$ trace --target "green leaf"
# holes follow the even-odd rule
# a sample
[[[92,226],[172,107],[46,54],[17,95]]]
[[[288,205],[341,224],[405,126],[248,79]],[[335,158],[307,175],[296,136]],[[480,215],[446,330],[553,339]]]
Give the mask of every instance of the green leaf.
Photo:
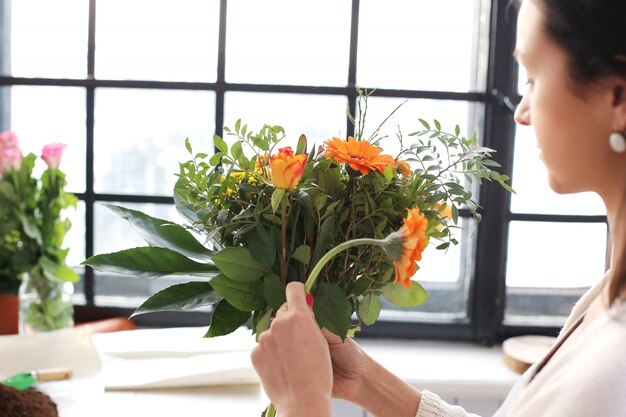
[[[319,236],[316,242],[311,263],[314,265],[316,264],[326,251],[326,246],[331,242],[331,238],[334,231],[336,219],[337,216],[332,215],[327,217],[320,228]]]
[[[307,245],[302,245],[297,248],[296,249],[292,255],[293,258],[299,261],[305,265],[309,263],[311,255],[311,248]]]
[[[456,125],[455,128],[455,136],[457,136],[458,137],[460,133],[460,129],[459,125]]]
[[[394,169],[390,166],[385,167],[384,175],[386,182],[386,183],[390,183],[392,180],[394,176]]]
[[[186,256],[192,258],[205,261],[210,261],[215,252],[209,250],[196,240],[192,234],[183,227],[172,222],[152,217],[141,212],[114,205],[104,205],[112,213],[127,220],[131,225],[148,244],[152,246],[167,248]]]
[[[278,188],[274,190],[274,191],[271,198],[271,202],[272,214],[276,213],[277,210],[279,206],[286,191],[287,190],[280,188]]]
[[[379,316],[381,311],[382,305],[379,296],[374,294],[373,292],[369,292],[359,303],[357,312],[360,319],[367,325],[371,325],[375,323]]]
[[[297,155],[301,154],[306,153],[307,143],[307,139],[305,135],[301,134],[298,141],[295,154]]]
[[[276,310],[282,306],[282,304],[286,302],[285,288],[282,283],[280,279],[275,273],[269,273],[264,276],[263,283],[263,294],[265,299],[270,306]]]
[[[270,327],[270,323],[273,309],[269,308],[265,312],[256,311],[254,312],[253,321],[253,334],[256,334],[256,340],[258,343],[259,336],[266,330]]]
[[[248,282],[241,282],[233,280],[222,274],[220,274],[211,280],[210,283],[217,293],[227,300],[231,304],[240,310],[245,311],[253,311],[264,307],[266,304],[263,294],[263,283],[259,280]]]
[[[451,213],[454,224],[457,224],[458,220],[459,212],[457,207],[453,204],[451,204]]]
[[[234,160],[238,161],[243,154],[242,147],[242,142],[239,140],[232,145],[231,150],[231,154]]]
[[[214,135],[213,139],[214,145],[220,152],[224,154],[228,154],[228,146],[224,140],[220,137],[218,135]]]
[[[129,275],[151,279],[173,274],[178,275],[212,276],[219,270],[215,265],[206,263],[199,263],[189,259],[183,255],[165,248],[151,247],[139,247],[112,253],[96,255],[82,262],[82,265],[88,265],[97,270],[103,272],[110,272]]]
[[[215,166],[219,164],[221,160],[221,158],[225,155],[221,152],[217,152],[210,158],[209,163],[211,166]]]
[[[422,286],[418,283],[412,280],[409,288],[402,287],[402,285],[391,283],[382,288],[382,294],[384,298],[393,304],[400,307],[414,307],[420,305],[429,298],[429,296]]]
[[[434,124],[437,131],[441,131],[441,126],[440,122],[436,119],[434,119]]]
[[[331,283],[322,283],[317,286],[317,290],[314,296],[314,301],[313,308],[315,316],[320,327],[326,327],[328,330],[344,339],[348,332],[351,322],[351,304],[347,299],[343,291],[338,285]]]
[[[248,247],[253,258],[261,265],[267,268],[271,268],[274,264],[276,257],[276,251],[271,240],[265,231],[259,227],[256,233],[252,235],[248,242]]]
[[[209,282],[187,282],[189,283],[176,284],[154,294],[137,308],[130,318],[142,314],[163,311],[186,311],[213,304],[222,298],[212,287]]]
[[[215,254],[212,259],[215,264],[223,274],[236,281],[245,282],[254,281],[265,273],[266,269],[254,259],[248,248],[239,247],[228,247]]]
[[[241,311],[231,305],[225,300],[221,300],[212,314],[210,327],[204,337],[209,338],[226,335],[231,333],[246,323],[250,317],[250,313]]]
[[[186,137],[185,142],[185,146],[187,150],[191,155],[193,153],[192,148],[188,137],[187,139]]]
[[[46,278],[53,282],[59,283],[70,282],[77,282],[79,278],[78,274],[71,268],[65,265],[61,265],[56,262],[45,256],[42,256],[38,261],[38,265],[40,266],[42,271]]]
[[[429,124],[423,119],[420,118],[418,119],[421,124],[428,130],[430,130],[431,129]]]

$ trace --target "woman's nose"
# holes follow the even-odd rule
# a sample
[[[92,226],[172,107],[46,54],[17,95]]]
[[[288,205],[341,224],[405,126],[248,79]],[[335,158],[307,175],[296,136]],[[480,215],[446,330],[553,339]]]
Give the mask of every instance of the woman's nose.
[[[531,125],[530,110],[528,103],[528,96],[524,95],[521,101],[518,105],[515,111],[514,116],[515,121],[520,125],[527,126]]]

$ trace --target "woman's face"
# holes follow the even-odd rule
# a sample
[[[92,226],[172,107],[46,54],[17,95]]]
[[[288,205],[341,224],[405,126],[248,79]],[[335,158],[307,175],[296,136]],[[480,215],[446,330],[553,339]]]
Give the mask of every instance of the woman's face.
[[[528,79],[527,90],[515,114],[515,120],[522,125],[533,125],[542,159],[548,170],[550,186],[558,193],[572,193],[584,191],[595,191],[600,193],[610,175],[608,161],[615,157],[608,145],[608,138],[612,131],[614,114],[611,110],[613,97],[607,88],[598,87],[597,91],[577,84],[571,80],[567,67],[567,57],[565,51],[548,37],[543,27],[543,13],[540,0],[525,0],[522,4],[518,18],[516,58],[527,69]]]

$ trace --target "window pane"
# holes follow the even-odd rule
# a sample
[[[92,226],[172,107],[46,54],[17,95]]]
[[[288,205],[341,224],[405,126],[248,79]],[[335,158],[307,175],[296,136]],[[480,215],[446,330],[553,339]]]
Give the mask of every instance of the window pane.
[[[101,78],[154,80],[199,81],[211,82],[216,80],[219,15],[219,1],[178,0],[175,4],[167,0],[107,0],[97,2],[96,47],[96,77]]]
[[[85,78],[87,73],[88,15],[89,2],[82,0],[65,0],[53,1],[31,0],[18,0],[10,2],[11,16],[11,52],[10,75],[24,77]]]
[[[512,184],[516,192],[511,198],[511,211],[519,213],[566,214],[571,215],[602,215],[606,213],[605,207],[600,197],[594,193],[585,193],[561,195],[554,192],[549,186],[547,170],[544,164],[539,158],[539,151],[536,144],[533,128],[518,126],[516,132]]]
[[[395,306],[383,299],[383,310],[380,318],[393,321],[418,320],[465,320],[467,316],[467,308],[473,258],[472,252],[474,244],[473,240],[476,224],[472,219],[460,219],[460,225],[463,229],[456,232],[455,236],[459,241],[459,245],[451,245],[448,251],[434,249],[440,243],[433,240],[425,250],[422,261],[418,263],[420,268],[412,279],[420,283],[428,293],[430,297],[425,303],[411,310]]]
[[[304,85],[320,85],[343,86],[347,85],[349,53],[351,10],[351,1],[320,0],[313,2],[295,2],[287,0],[257,1],[253,0],[228,2],[228,10],[226,60],[226,78],[227,82],[245,83]]]
[[[213,92],[112,89],[100,89],[96,91],[95,118],[95,154],[94,159],[95,169],[94,190],[101,193],[163,195],[171,196],[176,179],[175,175],[179,170],[179,163],[188,160],[190,156],[184,145],[185,138],[189,138],[196,153],[200,148],[204,152],[211,154],[213,149],[212,139],[214,131],[214,106],[215,96]]]
[[[285,94],[248,93],[231,92],[225,94],[225,125],[233,129],[237,119],[241,118],[243,124],[248,124],[250,130],[257,131],[261,129],[264,124],[279,125],[285,128],[286,138],[280,143],[280,147],[290,146],[295,150],[299,136],[304,133],[307,137],[309,150],[314,144],[318,146],[335,134],[345,136],[347,114],[347,99],[342,96],[328,96]],[[231,135],[224,138],[230,143],[235,142]]]
[[[399,89],[466,91],[477,89],[481,82],[474,79],[478,66],[478,47],[481,20],[481,0],[456,0],[443,2],[423,0],[408,1],[396,0],[383,1],[371,0],[362,0],[360,6],[357,81],[359,85]]]
[[[66,259],[67,265],[76,268],[85,260],[85,201],[79,201],[76,209],[71,208],[67,210],[67,214],[72,224],[70,229],[65,236],[63,247],[70,249]]]
[[[58,142],[67,144],[62,160],[61,167],[67,177],[67,191],[74,192],[83,192],[85,188],[85,139],[86,135],[85,120],[85,108],[86,98],[84,89],[71,87],[46,87],[14,86],[9,89],[11,122],[9,128],[16,132],[23,153],[33,153],[40,156],[43,146],[49,143]],[[44,166],[43,162],[37,161],[40,167]]]
[[[575,288],[588,287],[599,280],[603,276],[605,269],[607,230],[605,223],[580,223],[513,221],[510,225],[508,249],[506,282],[508,287],[559,288]]]
[[[135,308],[153,294],[175,283],[204,280],[198,277],[182,277],[178,276],[164,277],[155,280],[151,280],[115,274],[95,272],[96,298],[95,296],[96,305],[131,307]],[[96,203],[94,209],[95,220],[94,229],[95,236],[94,249],[96,254],[113,252],[139,246],[148,246],[131,226],[128,222],[112,214],[102,204]],[[143,212],[154,217],[173,221],[181,224],[185,223],[172,205],[121,203],[113,203],[131,209]]]
[[[384,137],[379,144],[387,153],[396,156],[400,150],[400,143],[397,137],[398,129],[401,129],[405,147],[415,142],[415,138],[407,134],[425,129],[417,119],[422,118],[432,123],[435,118],[441,123],[442,131],[454,133],[455,124],[460,126],[462,135],[472,134],[476,131],[479,138],[481,137],[480,129],[482,125],[482,104],[471,103],[463,101],[415,99],[408,100],[397,98],[387,98],[377,97],[375,95],[369,98],[365,123],[365,136],[370,137],[380,125],[385,122],[377,136]],[[406,101],[389,119],[384,121],[401,104]]]

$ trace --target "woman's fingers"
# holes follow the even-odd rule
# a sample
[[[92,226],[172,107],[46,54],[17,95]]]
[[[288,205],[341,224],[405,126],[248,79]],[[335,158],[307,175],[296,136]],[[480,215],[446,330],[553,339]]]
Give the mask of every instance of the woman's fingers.
[[[300,282],[290,282],[286,287],[286,295],[287,303],[290,309],[299,310],[308,310],[308,305],[306,301],[306,296],[305,291],[304,284]]]

